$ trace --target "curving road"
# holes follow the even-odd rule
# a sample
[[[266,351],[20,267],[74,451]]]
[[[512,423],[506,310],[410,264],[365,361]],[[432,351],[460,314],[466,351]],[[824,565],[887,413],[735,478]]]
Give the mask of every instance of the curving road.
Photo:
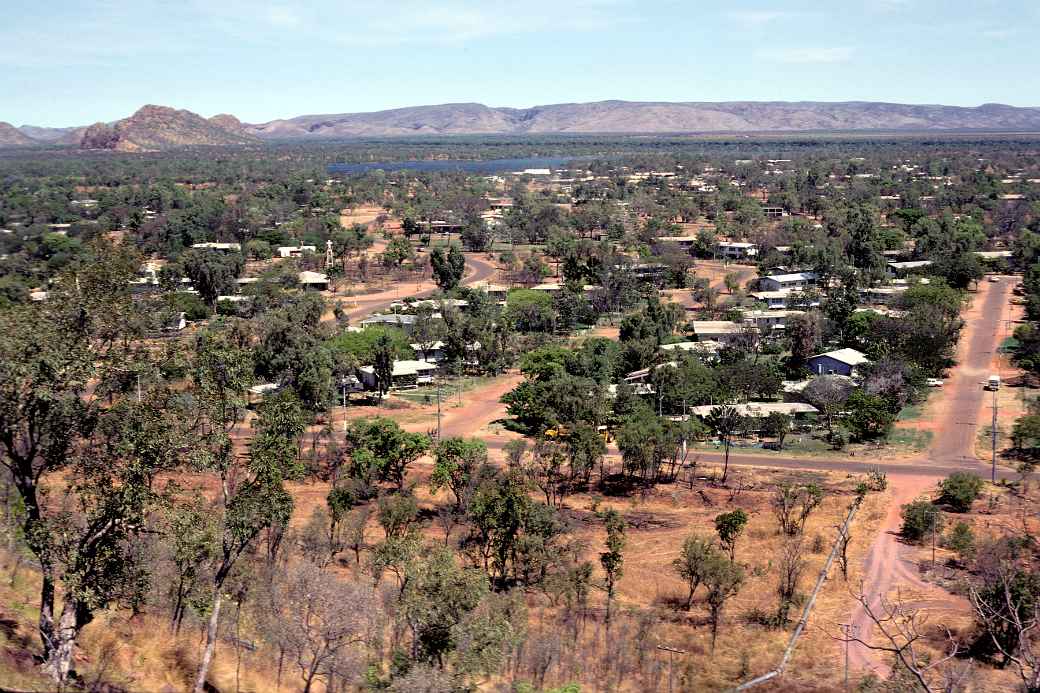
[[[355,306],[345,312],[351,321],[357,321],[387,308],[393,303],[409,297],[421,298],[432,294],[438,289],[431,280],[425,280],[418,284],[416,290],[410,290],[413,286],[411,282],[404,282],[392,289],[348,298]],[[466,271],[462,284],[466,285],[490,279],[496,273],[496,266],[482,258],[480,253],[465,253]]]

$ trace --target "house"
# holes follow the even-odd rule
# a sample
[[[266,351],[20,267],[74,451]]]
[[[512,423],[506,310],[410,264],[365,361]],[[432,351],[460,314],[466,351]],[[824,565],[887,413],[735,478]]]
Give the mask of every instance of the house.
[[[887,265],[890,274],[897,276],[906,276],[913,273],[917,270],[922,270],[933,263],[929,260],[918,260],[914,261],[890,262]]]
[[[766,304],[768,310],[786,310],[794,306],[805,307],[818,307],[820,303],[819,299],[811,294],[807,294],[800,291],[786,290],[778,291],[759,291],[748,294],[756,300]]]
[[[897,285],[895,286],[867,287],[860,290],[859,293],[860,299],[863,303],[875,305],[887,305],[908,289],[909,287],[905,285]]]
[[[855,376],[857,367],[869,363],[869,359],[862,353],[854,349],[844,348],[811,357],[808,361],[808,366],[812,372],[819,375],[832,374],[847,376]]]
[[[261,403],[267,395],[272,394],[281,389],[281,385],[274,383],[264,383],[252,386],[247,389],[247,404],[254,405]]]
[[[734,409],[742,417],[753,419],[765,418],[773,413],[780,413],[788,415],[797,420],[801,420],[812,414],[817,414],[819,410],[811,405],[801,402],[753,402],[744,404],[724,405]],[[702,405],[689,408],[691,415],[701,418],[707,418],[716,407],[712,405]]]
[[[507,285],[495,284],[485,281],[480,281],[472,283],[467,287],[473,290],[484,291],[489,297],[500,300],[505,300],[508,294],[509,288]]]
[[[764,216],[768,219],[779,219],[788,216],[787,212],[783,207],[775,206],[764,206],[762,209]]]
[[[730,321],[694,321],[689,323],[697,342],[701,342],[710,340],[724,344],[730,344],[740,337],[745,332],[745,327],[740,324]]]
[[[642,369],[628,373],[624,378],[625,382],[632,384],[645,382],[650,376],[655,368],[662,368],[666,367],[673,368],[678,368],[678,362],[674,361],[669,361],[651,367]]]
[[[410,360],[394,361],[391,378],[391,389],[414,389],[420,385],[432,383],[433,375],[437,369],[437,365],[426,361]],[[374,366],[366,366],[358,369],[359,379],[365,387],[371,390],[377,389],[377,381]]]
[[[796,310],[749,310],[742,313],[745,324],[754,325],[763,335],[768,336],[772,333],[781,332],[785,329],[787,320],[792,317],[804,314],[804,311]]]
[[[686,251],[692,251],[697,241],[696,237],[688,236],[662,236],[655,239],[655,243],[660,244],[668,244],[675,245]]]
[[[366,328],[374,326],[378,326],[397,327],[409,333],[412,329],[416,319],[416,315],[404,314],[375,314],[359,322],[362,328]]]
[[[192,249],[200,249],[215,250],[223,252],[241,252],[241,244],[236,242],[231,242],[227,243],[221,242],[203,242],[192,244]]]
[[[686,341],[668,344],[661,344],[660,350],[667,353],[682,351],[696,354],[704,358],[714,358],[723,345],[720,342],[712,340],[705,340],[703,341]]]
[[[329,279],[326,274],[312,271],[303,271],[298,274],[298,284],[306,289],[324,291],[329,288]]]
[[[724,259],[731,260],[742,260],[752,258],[758,256],[758,248],[755,243],[745,242],[725,242],[721,241],[716,244],[716,251],[718,255]]]
[[[816,279],[816,274],[813,272],[798,272],[794,273],[769,275],[758,280],[759,288],[762,291],[782,291],[803,290],[813,285]]]
[[[276,249],[279,257],[284,259],[301,257],[305,252],[316,253],[316,247],[312,245],[301,245],[299,246],[281,246]]]
[[[392,311],[412,311],[427,307],[436,311],[438,308],[447,307],[461,309],[469,306],[468,301],[460,299],[448,298],[436,300],[434,299],[425,299],[413,301],[406,301],[394,302],[389,306]]]

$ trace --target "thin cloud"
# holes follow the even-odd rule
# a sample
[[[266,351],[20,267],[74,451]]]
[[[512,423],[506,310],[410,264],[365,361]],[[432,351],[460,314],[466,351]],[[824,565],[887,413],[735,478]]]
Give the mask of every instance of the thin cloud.
[[[792,14],[784,11],[770,10],[738,10],[725,13],[728,19],[742,25],[755,27],[766,25],[788,17]]]
[[[793,47],[789,48],[772,49],[758,53],[760,59],[789,64],[830,64],[846,62],[852,58],[854,52],[851,47]]]

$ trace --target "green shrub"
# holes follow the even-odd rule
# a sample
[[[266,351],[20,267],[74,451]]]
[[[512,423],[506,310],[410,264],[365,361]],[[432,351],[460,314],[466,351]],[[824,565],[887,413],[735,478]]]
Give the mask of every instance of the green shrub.
[[[929,500],[920,499],[904,506],[902,510],[903,523],[900,534],[909,541],[919,541],[935,529],[936,533],[942,529],[943,517],[940,508]]]
[[[974,533],[970,525],[964,522],[959,522],[951,528],[951,529],[944,539],[944,546],[955,552],[960,560],[963,562],[972,558],[975,554],[976,542]]]
[[[955,472],[939,484],[941,493],[940,502],[946,504],[955,512],[966,512],[970,510],[972,504],[980,495],[983,483],[980,477],[967,472]]]

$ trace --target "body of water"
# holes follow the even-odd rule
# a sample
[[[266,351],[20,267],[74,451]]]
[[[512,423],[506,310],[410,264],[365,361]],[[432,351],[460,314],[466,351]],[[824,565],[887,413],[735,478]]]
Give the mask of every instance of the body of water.
[[[360,163],[340,163],[328,165],[328,171],[332,174],[354,175],[376,170],[392,171],[409,170],[428,172],[451,172],[456,171],[486,174],[522,171],[526,169],[558,169],[581,157],[532,157],[526,158],[480,160],[424,160]]]

